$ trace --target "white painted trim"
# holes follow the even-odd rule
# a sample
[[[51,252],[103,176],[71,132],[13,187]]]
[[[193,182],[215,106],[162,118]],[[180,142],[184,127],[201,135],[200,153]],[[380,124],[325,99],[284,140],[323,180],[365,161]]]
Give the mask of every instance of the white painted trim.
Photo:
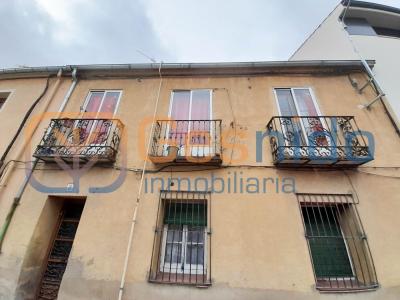
[[[299,114],[299,108],[298,101],[297,97],[295,93],[295,90],[306,90],[303,88],[291,88],[291,92],[294,102],[295,107],[297,111],[298,116]],[[300,125],[302,129],[302,134],[305,141],[308,146],[309,144],[308,138],[307,134],[307,131],[304,125],[303,119],[300,119]],[[314,103],[314,108],[316,108],[318,115],[318,111]],[[310,92],[311,98],[312,96]]]
[[[100,111],[104,103],[105,98],[107,93],[115,92],[119,93],[116,106],[115,105],[114,111],[112,115],[112,117],[114,117],[119,107],[119,104],[122,97],[122,90],[89,90],[89,92],[85,100],[85,103],[83,107],[83,111],[81,112],[81,116],[82,118],[85,112],[86,112],[86,108],[89,102],[90,98],[90,96],[94,93],[103,93],[102,99],[101,99],[99,107],[95,116],[93,117],[96,119],[100,113]],[[94,129],[96,128],[97,124],[93,124],[95,125],[92,125],[87,140],[90,140],[90,138],[92,134]],[[89,144],[92,145],[102,145],[100,144]],[[93,121],[96,122],[98,121]]]
[[[105,97],[108,92],[118,92],[119,94],[116,106],[114,110],[113,115],[114,116],[118,110],[121,100],[123,92],[123,90],[113,89],[103,89],[105,90],[97,89],[89,90],[89,91],[86,97],[86,98],[82,107],[83,109],[81,112],[82,114],[85,113],[86,108],[88,104],[91,94],[96,92],[100,93],[100,92],[104,93],[102,97],[100,105],[96,115],[96,118],[99,113],[100,113],[101,107],[103,106]]]
[[[172,109],[172,105],[174,97],[175,90],[172,90],[170,94],[169,104],[168,117],[169,118],[171,118]]]
[[[4,90],[0,90],[0,93],[9,93],[9,94],[6,99],[3,105],[0,109],[0,112],[4,110],[4,107],[6,107],[10,101],[13,96],[15,92],[15,89],[8,89]]]
[[[189,92],[189,110],[187,118],[187,120],[191,121],[192,119],[191,112],[192,114],[192,106],[193,92],[196,91],[208,91],[209,93],[209,120],[212,120],[213,108],[213,102],[212,98],[213,94],[213,89],[212,89],[206,88],[208,89],[184,89],[180,90],[176,89],[171,91],[168,116],[171,120],[171,116],[175,92]],[[211,125],[210,126],[210,141],[212,141],[213,133],[213,129]],[[181,151],[181,155],[185,155],[185,151],[184,147],[178,151]],[[189,122],[187,135],[190,136],[190,124]],[[207,154],[210,154],[213,148],[214,147],[210,146]],[[169,134],[169,124],[166,130],[166,135],[168,136]],[[203,155],[206,156],[205,149],[208,147],[204,147],[203,150]],[[201,150],[197,148],[197,151]],[[194,151],[193,147],[191,150]],[[167,156],[167,152],[165,152],[166,154]],[[168,147],[168,145],[165,146]]]
[[[317,116],[323,116],[320,109],[314,92],[312,88],[310,87],[274,87],[273,89],[275,97],[276,104],[278,108],[279,115],[282,116],[282,115],[276,90],[290,90],[297,112],[298,117],[299,115],[299,110],[297,97],[295,93],[296,90],[308,90],[311,96],[312,101],[317,113]],[[306,135],[307,132],[305,128],[304,123],[300,120],[300,124],[302,128],[302,133],[307,145],[309,144],[309,141],[307,136]],[[329,128],[325,122],[325,120],[320,120],[322,125],[325,129]],[[328,143],[328,146],[331,146],[331,139],[327,139]]]
[[[279,101],[277,93],[277,90],[281,89],[282,90],[289,90],[292,96],[294,103],[295,103],[295,102],[293,94],[292,88],[273,88],[274,93],[275,97],[275,101],[278,109],[279,116],[282,116],[281,107],[280,109]],[[280,124],[281,127],[285,134],[286,132],[287,134],[286,126]],[[288,142],[288,141],[284,140],[286,146],[290,146]],[[295,105],[296,109],[297,110],[298,110],[296,104]],[[303,132],[304,132],[304,128],[302,127]],[[307,138],[304,139],[307,140]],[[301,121],[300,123],[302,123]]]
[[[171,242],[171,245],[177,244],[181,244],[180,258],[179,256],[180,263],[165,263],[165,253],[167,241],[168,224],[164,224],[163,231],[163,235],[162,240],[160,261],[159,270],[162,272],[169,273],[169,271],[173,271],[173,273],[184,274],[182,273],[189,274],[203,274],[207,273],[207,227],[203,225],[203,243],[192,243],[188,244],[187,240],[188,230],[188,225],[182,225],[182,238],[181,242]],[[203,265],[193,264],[186,264],[186,257],[187,255],[186,248],[189,245],[203,245],[203,255],[204,253],[203,261]]]
[[[279,115],[282,116],[277,95],[276,90],[290,90],[292,94],[292,96],[295,98],[294,92],[292,91],[297,90],[305,89],[310,91],[311,99],[312,97],[313,102],[318,114],[318,116],[322,116],[322,114],[318,104],[318,102],[312,87],[307,86],[289,87],[283,87],[279,86],[281,87],[273,87],[274,94],[275,96],[276,104],[278,108]],[[298,113],[297,101],[295,99],[295,105]]]
[[[345,237],[344,233],[342,229],[342,227],[339,221],[338,221],[338,225],[342,236],[343,241],[345,245],[346,251],[350,265],[352,270],[353,277],[354,279],[356,272],[355,274],[355,269],[352,261],[352,257],[348,246],[348,242],[346,238]],[[338,214],[337,216],[336,215],[337,220],[339,220]],[[338,213],[337,209],[335,212],[337,215]]]

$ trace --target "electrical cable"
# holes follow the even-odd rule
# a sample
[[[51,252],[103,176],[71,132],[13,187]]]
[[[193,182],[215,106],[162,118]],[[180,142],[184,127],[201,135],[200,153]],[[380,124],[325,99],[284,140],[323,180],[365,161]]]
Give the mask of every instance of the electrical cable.
[[[0,181],[5,169],[3,168],[4,162],[8,154],[16,141],[32,112],[40,101],[44,96],[48,90],[50,78],[53,76],[48,76],[46,82],[45,86],[43,90],[39,96],[33,103],[29,109],[26,113],[16,132],[14,136],[7,147],[2,156],[0,159],[0,169],[1,167],[0,174]],[[8,162],[5,164],[8,165]]]
[[[300,172],[310,172],[310,170],[315,170],[319,172],[339,172],[344,170],[338,169],[314,169],[306,168],[298,169],[300,168],[281,167],[277,168],[276,166],[272,165],[227,165],[204,168],[199,169],[197,164],[195,169],[186,169],[188,166],[181,166],[185,168],[185,169],[179,170],[176,169],[172,172],[178,173],[182,173],[197,172],[218,170],[232,168],[246,168],[269,169],[274,169],[287,171]],[[399,169],[400,167],[360,167],[351,171],[355,173],[361,173],[369,175],[391,178],[396,179],[400,179],[400,176],[392,176],[374,173],[369,172],[361,171],[361,169]],[[144,169],[132,168],[123,168],[116,166],[112,166],[98,165],[97,168],[113,169],[118,171],[123,170],[136,173],[142,173]],[[167,169],[170,168],[177,167],[173,164],[169,164],[156,169],[150,169],[145,170],[145,174],[155,174],[165,172],[170,172],[172,171]],[[36,166],[35,170],[52,171],[63,171],[63,169],[58,168],[37,168]],[[16,169],[21,169],[30,170],[30,168],[20,167]],[[27,163],[29,162],[15,161],[22,163]]]

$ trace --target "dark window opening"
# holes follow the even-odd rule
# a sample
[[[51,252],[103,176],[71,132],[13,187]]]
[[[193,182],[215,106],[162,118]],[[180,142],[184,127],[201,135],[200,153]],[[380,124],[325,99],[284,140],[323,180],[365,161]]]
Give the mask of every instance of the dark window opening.
[[[40,283],[38,293],[36,299],[41,300],[45,300],[57,299],[58,293],[64,272],[65,272],[71,250],[84,206],[84,202],[65,202],[65,203],[60,213],[59,219],[56,230],[49,249],[45,266]]]
[[[340,291],[363,290],[372,289],[378,287],[377,278],[367,240],[353,198],[349,195],[298,194],[298,198],[302,215],[306,237],[308,244],[316,282],[316,289],[330,291]]]
[[[373,28],[378,35],[382,36],[393,37],[400,38],[400,31],[399,29],[395,29],[380,27],[373,27]]]
[[[359,35],[376,36],[376,33],[373,28],[366,19],[362,18],[347,18],[345,19],[346,29],[350,35]]]
[[[319,215],[319,207],[312,206],[310,207],[302,207],[302,213],[305,217],[306,225],[306,233],[309,238],[309,242],[313,261],[316,275],[319,278],[335,276],[344,277],[353,277],[353,273],[348,254],[345,242],[340,226],[336,221],[338,212],[335,206],[322,207],[323,213]]]

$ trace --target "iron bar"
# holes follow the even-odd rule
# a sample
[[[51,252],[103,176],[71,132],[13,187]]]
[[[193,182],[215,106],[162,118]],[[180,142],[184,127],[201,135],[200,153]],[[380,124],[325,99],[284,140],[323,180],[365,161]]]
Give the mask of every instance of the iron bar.
[[[369,140],[359,128],[353,116],[276,116],[271,118],[267,127],[274,164],[278,166],[309,167],[335,167],[339,168],[354,167],[358,166],[367,162],[373,160],[373,154],[369,144]]]
[[[298,201],[314,272],[317,289],[325,291],[354,291],[377,288],[378,284],[375,270],[367,241],[359,215],[357,211],[356,203],[351,195],[345,195],[337,194],[333,195],[325,194],[297,194]]]
[[[155,163],[195,163],[222,164],[222,141],[221,143],[222,120],[157,120],[156,125],[157,129],[153,135],[151,148],[149,157]]]
[[[65,118],[63,119],[52,119],[49,126],[40,143],[37,147],[33,155],[34,157],[47,162],[54,162],[58,158],[70,164],[75,159],[82,161],[86,161],[94,159],[100,162],[115,162],[124,125],[117,119],[91,119],[87,118],[81,119],[71,119]]]
[[[210,285],[210,281],[207,272],[209,269],[211,242],[208,234],[210,226],[208,221],[209,217],[208,212],[210,201],[210,193],[206,192],[172,191],[161,191],[155,234],[152,259],[149,275],[150,282],[204,286]]]

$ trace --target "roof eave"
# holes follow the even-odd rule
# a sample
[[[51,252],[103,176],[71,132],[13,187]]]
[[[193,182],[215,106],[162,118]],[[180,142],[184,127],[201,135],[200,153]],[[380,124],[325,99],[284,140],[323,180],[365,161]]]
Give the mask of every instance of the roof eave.
[[[167,63],[161,65],[162,76],[228,76],[282,74],[327,73],[349,72],[356,71],[363,71],[364,67],[361,61],[357,60],[310,60],[306,61],[279,61],[257,62],[232,62],[210,63]],[[124,77],[153,77],[159,75],[159,64],[151,63],[153,64],[113,64],[91,65],[76,65],[58,66],[5,69],[0,70],[0,79],[11,78],[45,77],[57,74],[60,69],[62,70],[64,75],[70,75],[73,69],[77,69],[80,77],[115,77],[119,76]],[[367,62],[371,68],[375,65],[375,61],[371,60]]]
[[[342,5],[345,6],[349,5],[349,7],[360,8],[370,9],[399,14],[400,14],[400,9],[395,7],[385,5],[376,3],[363,1],[349,0],[342,0]],[[350,1],[350,6],[349,4]]]

